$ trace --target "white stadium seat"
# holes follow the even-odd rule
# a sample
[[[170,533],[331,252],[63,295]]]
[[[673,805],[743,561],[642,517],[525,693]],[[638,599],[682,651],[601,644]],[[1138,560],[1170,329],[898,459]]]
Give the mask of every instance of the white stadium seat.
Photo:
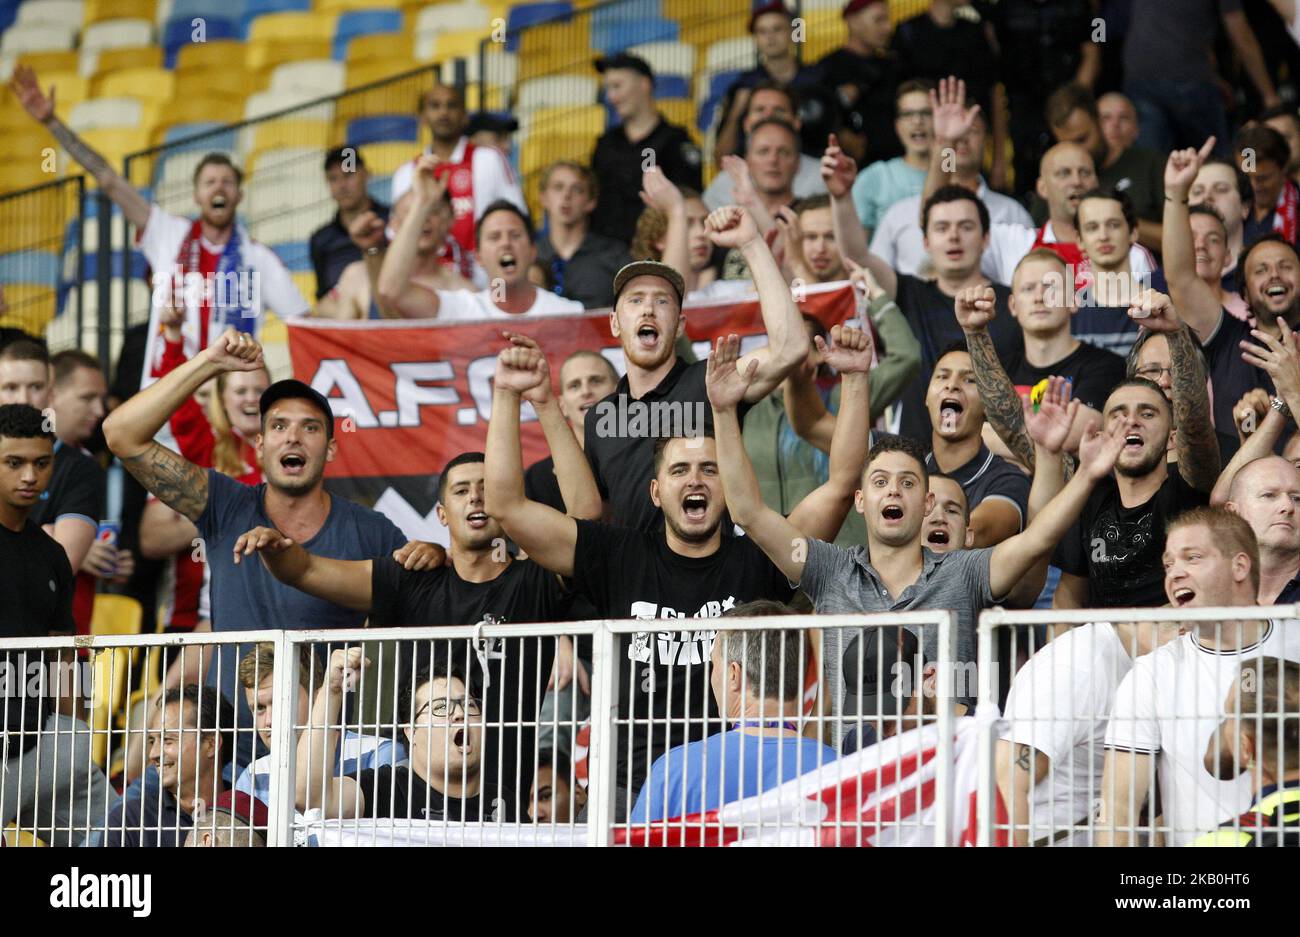
[[[134,128],[141,124],[144,113],[144,106],[140,99],[121,97],[119,98],[100,98],[82,102],[73,107],[69,115],[68,124],[74,131],[81,132],[89,130],[117,128]]]

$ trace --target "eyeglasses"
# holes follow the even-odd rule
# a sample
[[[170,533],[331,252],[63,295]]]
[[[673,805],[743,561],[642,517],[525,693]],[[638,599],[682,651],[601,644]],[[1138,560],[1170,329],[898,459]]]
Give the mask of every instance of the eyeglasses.
[[[1154,365],[1154,364],[1135,369],[1135,374],[1140,377],[1157,382],[1163,374],[1169,374],[1172,380],[1172,370],[1171,366]]]
[[[481,715],[481,701],[472,698],[468,700],[439,698],[429,702],[416,713],[415,719],[418,721],[427,710],[433,717],[444,718],[454,714],[457,708],[469,717],[476,717]]]

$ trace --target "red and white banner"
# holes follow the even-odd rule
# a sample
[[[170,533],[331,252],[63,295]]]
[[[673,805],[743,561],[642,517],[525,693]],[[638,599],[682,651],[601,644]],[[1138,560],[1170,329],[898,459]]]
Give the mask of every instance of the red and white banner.
[[[437,473],[450,458],[463,451],[483,449],[491,403],[491,382],[497,353],[506,345],[500,334],[507,328],[536,338],[546,352],[554,381],[564,358],[577,350],[599,350],[623,373],[622,350],[610,334],[608,310],[581,315],[460,324],[413,320],[356,321],[296,320],[287,324],[293,373],[329,398],[338,419],[338,457],[327,468],[327,478],[426,476]],[[686,306],[686,331],[701,358],[707,353],[706,343],[731,332],[742,336],[748,349],[766,344],[757,297],[724,303]],[[807,287],[799,306],[829,326],[853,317],[855,309],[853,290],[845,282]],[[549,454],[531,407],[524,406],[524,456],[526,465]]]

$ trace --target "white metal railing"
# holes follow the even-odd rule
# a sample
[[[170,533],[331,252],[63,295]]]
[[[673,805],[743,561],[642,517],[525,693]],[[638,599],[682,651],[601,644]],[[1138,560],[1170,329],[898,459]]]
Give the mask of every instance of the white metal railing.
[[[1204,845],[1222,823],[1227,836],[1253,830],[1281,834],[1279,826],[1240,820],[1270,780],[1296,774],[1299,745],[1277,728],[1300,723],[1295,701],[1296,672],[1277,660],[1300,661],[1300,606],[1234,608],[1145,608],[1020,611],[987,610],[978,626],[981,707],[997,707],[999,665],[1013,678],[1002,721],[985,723],[981,729],[978,804],[979,844],[1088,845]],[[1243,731],[1256,741],[1274,737],[1272,749],[1256,748],[1249,766],[1236,754]],[[1044,645],[1026,626],[1068,626]],[[1264,681],[1290,686],[1291,702],[1275,693],[1265,706]],[[1242,693],[1257,691],[1253,705],[1243,708]],[[1262,669],[1248,662],[1268,658]]]

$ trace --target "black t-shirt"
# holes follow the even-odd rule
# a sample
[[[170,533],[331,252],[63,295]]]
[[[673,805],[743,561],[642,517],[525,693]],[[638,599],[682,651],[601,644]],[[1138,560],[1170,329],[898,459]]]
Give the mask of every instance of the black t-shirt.
[[[830,87],[819,65],[799,67],[792,81],[786,83],[799,97],[800,141],[801,153],[819,158],[826,148],[827,135],[838,130],[841,124],[841,107],[834,88]],[[765,66],[760,64],[755,68],[741,73],[726,91],[719,112],[719,121],[725,120],[739,91],[753,88],[762,83],[775,79]],[[737,135],[737,152],[743,155],[747,147],[747,136],[741,126]]]
[[[505,789],[499,789],[486,782],[482,783],[478,794],[463,798],[456,797],[448,799],[415,773],[409,766],[397,767],[386,765],[376,769],[368,769],[359,773],[356,780],[365,797],[365,816],[375,818],[403,818],[433,820],[512,822],[516,820],[519,795]]]
[[[826,86],[836,93],[845,85],[856,86],[858,94],[853,104],[847,106],[840,100],[843,122],[850,131],[866,135],[867,154],[861,165],[902,155],[904,151],[895,129],[897,87],[901,82],[901,63],[896,52],[890,51],[880,55],[862,56],[843,47],[830,53],[816,64],[823,74]]]
[[[574,588],[590,597],[601,617],[655,621],[662,619],[716,619],[733,607],[758,598],[788,601],[794,592],[785,577],[748,537],[723,537],[718,551],[707,557],[685,557],[671,551],[662,532],[650,533],[579,520],[574,567]],[[620,663],[617,746],[618,784],[637,792],[655,758],[674,746],[707,734],[702,718],[717,716],[705,665],[710,655],[715,622],[706,627],[684,626],[676,630],[657,630],[622,636],[617,657]],[[626,719],[646,719],[653,715],[655,726],[628,726]],[[664,726],[668,716],[691,721]]]
[[[30,515],[32,521],[39,526],[56,523],[60,518],[72,516],[83,518],[96,528],[103,513],[105,474],[97,462],[77,447],[58,442],[55,446],[54,466],[49,485]]]
[[[1272,395],[1274,386],[1267,372],[1243,361],[1240,341],[1256,342],[1250,335],[1251,327],[1222,309],[1219,324],[1209,339],[1202,344],[1208,363],[1210,383],[1213,391],[1212,413],[1214,425],[1219,437],[1221,463],[1226,464],[1239,446],[1233,415],[1234,406],[1247,392],[1255,388],[1262,388]]]
[[[1099,185],[1112,187],[1128,195],[1137,218],[1158,223],[1162,221],[1164,200],[1163,177],[1166,158],[1158,151],[1137,147],[1131,147],[1122,153],[1117,161],[1109,167],[1098,167],[1097,173]]]
[[[905,79],[927,79],[936,82],[951,75],[966,81],[968,101],[978,102],[986,115],[991,115],[992,88],[996,78],[996,60],[984,34],[982,25],[958,17],[950,27],[941,27],[925,12],[899,23],[891,44],[900,55]]]
[[[336,285],[344,269],[350,264],[362,258],[360,250],[352,240],[342,222],[340,213],[336,213],[330,222],[313,232],[309,242],[309,252],[316,280],[316,298],[320,299]],[[372,200],[369,209],[385,222],[389,220],[390,208],[386,205]]]
[[[921,364],[919,372],[900,395],[900,433],[928,446],[931,436],[931,424],[925,406],[925,393],[934,367],[944,348],[954,343],[965,344],[965,333],[955,317],[955,297],[945,294],[936,282],[900,274],[897,279],[896,302],[921,346]],[[1023,347],[1022,332],[1008,311],[1009,288],[995,283],[996,316],[987,329],[1002,363],[1019,360]]]
[[[673,368],[657,386],[639,399],[631,398],[627,375],[622,377],[614,392],[601,400],[589,411],[585,420],[585,451],[602,497],[610,504],[612,523],[641,530],[654,530],[662,525],[662,514],[650,500],[649,485],[654,475],[653,456],[656,438],[668,436],[712,434],[712,413],[705,390],[706,360],[688,364],[679,357]],[[750,405],[742,402],[739,408],[742,423]]]
[[[1023,529],[1027,517],[1028,503],[1031,483],[1028,475],[1008,461],[992,453],[982,444],[977,453],[966,464],[946,473],[958,483],[965,494],[969,511],[973,511],[988,499],[1000,499],[1009,502],[1017,508],[1020,516],[1020,529]],[[941,471],[932,451],[927,455],[926,468],[931,474]]]
[[[1057,547],[1052,562],[1063,571],[1089,580],[1090,594],[1089,605],[1093,607],[1154,607],[1166,604],[1162,558],[1167,522],[1185,509],[1208,504],[1208,495],[1191,487],[1173,466],[1162,486],[1146,503],[1127,508],[1122,505],[1118,485],[1113,476],[1103,479],[1092,491],[1081,515]]]
[[[72,615],[73,575],[65,550],[29,518],[19,533],[0,524],[0,636],[9,638],[46,637],[52,632],[74,633],[76,629]],[[7,692],[0,695],[0,707],[6,711],[5,734],[25,731],[35,733],[41,726],[42,705],[39,698],[25,698],[16,691],[29,685],[26,656],[19,651],[2,651],[0,662],[8,665],[5,669]],[[25,741],[24,748],[35,745],[36,734],[30,734]]]
[[[600,196],[591,220],[592,230],[627,245],[632,241],[638,219],[644,206],[640,198],[645,150],[653,150],[655,162],[675,185],[702,191],[702,158],[700,150],[683,127],[669,123],[661,114],[660,122],[647,137],[634,143],[629,140],[622,125],[610,128],[597,141],[591,160],[592,169],[600,183]]]
[[[451,566],[419,572],[408,571],[390,557],[373,560],[371,625],[375,627],[549,622],[567,619],[569,595],[556,576],[528,560],[513,560],[496,579],[481,584],[462,580]],[[535,723],[554,661],[556,638],[487,638],[483,649],[470,648],[465,640],[417,642],[410,653],[402,654],[398,669],[400,686],[408,686],[412,671],[450,654],[452,664],[463,670],[468,666],[482,691],[485,711],[484,780],[496,780],[498,750],[502,755],[500,787],[527,790],[530,784],[535,731],[530,725],[518,729],[518,723]],[[523,773],[516,782],[516,767]]]
[[[1063,359],[1044,367],[1036,367],[1021,358],[1008,368],[1008,375],[1022,397],[1030,393],[1034,387],[1051,376],[1065,377],[1071,381],[1073,398],[1080,400],[1081,404],[1102,412],[1107,398],[1116,385],[1126,377],[1126,363],[1119,355],[1081,341],[1078,347]]]
[[[1055,89],[1073,80],[1081,57],[1083,44],[1090,40],[1094,13],[1090,0],[1054,0],[1046,3],[1041,0],[987,0],[976,4],[981,16],[992,25],[1000,44],[999,73],[1013,102],[1020,96],[1042,101]]]
[[[527,499],[541,503],[563,513],[566,511],[560,487],[554,469],[554,459],[548,456],[527,468],[524,475],[525,495]]]

